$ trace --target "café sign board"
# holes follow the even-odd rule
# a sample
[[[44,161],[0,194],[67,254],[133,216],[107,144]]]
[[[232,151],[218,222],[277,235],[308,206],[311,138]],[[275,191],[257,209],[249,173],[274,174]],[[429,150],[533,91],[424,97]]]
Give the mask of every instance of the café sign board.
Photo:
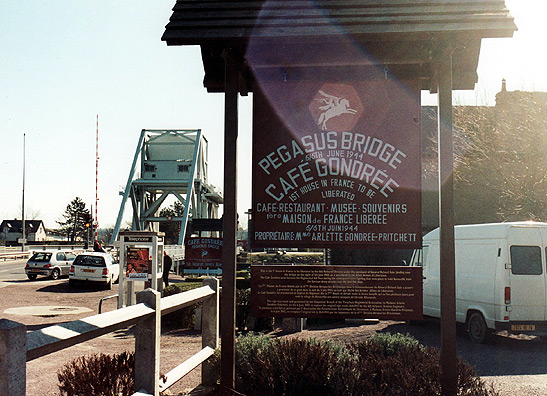
[[[252,244],[256,247],[306,247],[417,248],[421,246],[421,166],[420,143],[420,91],[416,82],[404,83],[387,79],[383,80],[338,82],[303,82],[263,83],[254,95],[253,128],[253,199]]]
[[[185,269],[220,269],[222,266],[222,248],[223,242],[222,238],[206,237],[191,237],[186,240],[185,245]]]

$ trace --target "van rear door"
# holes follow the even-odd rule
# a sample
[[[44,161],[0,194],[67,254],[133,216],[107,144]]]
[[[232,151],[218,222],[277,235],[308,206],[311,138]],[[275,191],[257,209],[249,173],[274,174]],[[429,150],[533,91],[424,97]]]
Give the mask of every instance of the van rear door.
[[[544,321],[546,317],[545,297],[546,293],[545,268],[544,261],[542,257],[543,243],[541,234],[538,228],[526,227],[510,227],[508,231],[509,258],[511,266],[510,273],[511,301],[512,311],[510,314],[510,321]]]

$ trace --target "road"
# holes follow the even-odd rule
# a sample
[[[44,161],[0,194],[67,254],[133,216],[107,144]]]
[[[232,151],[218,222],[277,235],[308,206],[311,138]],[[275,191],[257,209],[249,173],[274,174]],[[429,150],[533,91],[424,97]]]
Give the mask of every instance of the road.
[[[547,395],[547,342],[538,337],[522,335],[509,335],[502,333],[494,334],[488,344],[475,344],[470,341],[463,326],[459,326],[457,338],[457,353],[466,361],[476,367],[477,374],[489,382],[493,383],[500,392],[500,396],[542,396]],[[423,344],[440,348],[440,325],[439,320],[428,318],[419,324],[415,325],[404,324],[391,326],[385,330],[393,332],[409,333]]]
[[[12,260],[0,261],[0,287],[2,286],[2,282],[9,281],[17,281],[27,279],[24,269],[27,259],[23,260]]]

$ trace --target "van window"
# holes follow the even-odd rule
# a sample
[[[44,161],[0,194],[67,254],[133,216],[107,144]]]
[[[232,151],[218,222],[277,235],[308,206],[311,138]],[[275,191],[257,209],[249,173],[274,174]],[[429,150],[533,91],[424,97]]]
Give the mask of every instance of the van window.
[[[540,246],[511,246],[510,250],[511,260],[511,270],[513,275],[542,275],[541,254]]]
[[[413,256],[411,265],[414,266],[418,266],[423,267],[424,263],[424,259],[427,255],[428,250],[429,246],[425,245],[422,249],[419,249],[415,250]]]
[[[430,246],[427,245],[423,246],[421,260],[422,261],[421,264],[422,267],[425,267],[427,263],[426,262],[426,261],[428,257],[428,253],[429,247]]]

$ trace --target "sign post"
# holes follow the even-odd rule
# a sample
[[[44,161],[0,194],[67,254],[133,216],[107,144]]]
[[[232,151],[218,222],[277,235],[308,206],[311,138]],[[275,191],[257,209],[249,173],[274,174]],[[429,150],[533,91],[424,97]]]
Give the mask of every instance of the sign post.
[[[441,320],[441,386],[444,395],[456,395],[458,378],[455,370],[457,359],[456,336],[456,305],[455,280],[454,189],[453,131],[452,106],[452,53],[446,52],[439,63],[438,100],[439,107],[438,124],[439,179],[440,258]]]

